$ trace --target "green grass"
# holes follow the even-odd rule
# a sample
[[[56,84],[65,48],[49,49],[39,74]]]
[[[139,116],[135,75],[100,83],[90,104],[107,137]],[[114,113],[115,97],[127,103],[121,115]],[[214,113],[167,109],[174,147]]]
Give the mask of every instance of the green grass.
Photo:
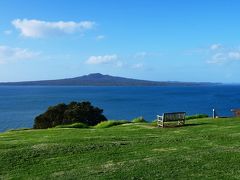
[[[101,122],[94,127],[99,128],[108,128],[114,126],[125,124],[130,123],[129,121],[125,120],[107,120],[109,121],[105,121]]]
[[[136,118],[135,118],[131,121],[134,123],[147,123],[147,121],[142,117],[138,117]]]
[[[130,123],[116,126],[109,128],[95,128],[85,129],[71,128],[55,128],[44,130],[33,130],[11,131],[0,134],[0,179],[95,179],[202,179],[240,179],[240,119],[222,118],[217,119],[200,119],[187,121],[187,125],[183,127],[161,128],[157,128],[145,123]]]
[[[88,125],[87,125],[83,123],[72,123],[74,124],[63,125],[59,125],[54,128],[88,128]]]

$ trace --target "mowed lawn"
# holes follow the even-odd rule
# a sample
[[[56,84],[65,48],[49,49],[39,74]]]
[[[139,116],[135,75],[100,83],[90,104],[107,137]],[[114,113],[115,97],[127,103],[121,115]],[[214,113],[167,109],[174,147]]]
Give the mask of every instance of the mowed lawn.
[[[147,124],[126,124],[104,129],[63,129],[33,130],[11,131],[0,134],[0,179],[9,179],[13,178],[20,179],[163,179],[240,179],[240,119],[234,118],[228,118],[224,119],[202,119],[187,121],[187,125],[183,127],[167,128],[157,128]]]

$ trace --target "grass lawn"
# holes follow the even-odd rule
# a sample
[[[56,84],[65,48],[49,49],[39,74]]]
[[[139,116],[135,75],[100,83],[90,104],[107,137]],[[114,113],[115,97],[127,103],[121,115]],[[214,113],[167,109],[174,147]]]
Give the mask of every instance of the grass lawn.
[[[228,118],[224,119],[208,119],[188,120],[186,126],[174,128],[156,128],[144,123],[133,123],[125,124],[108,128],[77,129],[73,128],[57,128],[45,130],[33,130],[11,131],[0,134],[0,179],[99,179],[182,179],[240,179],[240,119],[234,118],[235,119]]]

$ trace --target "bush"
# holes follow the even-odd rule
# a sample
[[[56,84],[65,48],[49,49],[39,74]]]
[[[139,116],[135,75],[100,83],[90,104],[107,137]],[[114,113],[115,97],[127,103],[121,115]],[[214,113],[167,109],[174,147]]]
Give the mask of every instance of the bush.
[[[45,113],[41,114],[35,118],[34,124],[33,128],[38,129],[42,129],[55,127],[59,125],[64,125],[78,123],[83,123],[87,125],[92,126],[98,124],[99,122],[106,121],[106,117],[102,114],[103,110],[96,107],[92,106],[90,102],[71,102],[71,103],[67,105],[62,103],[63,104],[57,104],[59,105],[49,107],[47,111]]]
[[[131,123],[129,121],[125,120],[109,120],[111,121],[107,121],[101,122],[94,127],[99,128],[108,128],[114,126],[121,125],[122,124]]]
[[[83,123],[75,123],[73,124],[63,125],[59,125],[54,128],[88,128],[88,125],[87,125]]]
[[[186,119],[187,120],[194,119],[205,118],[210,117],[208,115],[204,114],[196,114],[198,115],[186,116],[185,120]]]
[[[35,120],[34,127],[32,128],[38,129],[42,129],[54,127],[60,124],[62,124],[62,122],[64,118],[64,112],[67,110],[68,106],[66,104],[62,103],[55,106],[50,106],[46,112],[42,114],[41,114],[35,118]]]
[[[141,116],[142,117],[138,117],[132,120],[133,123],[147,123],[147,121]]]
[[[151,123],[152,126],[158,126],[157,123],[157,118],[155,121],[154,119]]]

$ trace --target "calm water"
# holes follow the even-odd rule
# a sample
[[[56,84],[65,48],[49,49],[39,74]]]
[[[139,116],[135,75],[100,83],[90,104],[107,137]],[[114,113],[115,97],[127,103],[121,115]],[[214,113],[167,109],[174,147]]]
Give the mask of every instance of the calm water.
[[[232,115],[229,109],[236,108],[240,108],[240,86],[223,86],[189,87],[48,87],[0,87],[0,131],[4,131],[8,129],[24,127],[32,127],[34,118],[37,115],[45,111],[48,106],[63,102],[67,103],[71,101],[81,101],[86,100],[91,101],[94,105],[104,109],[104,113],[108,119],[127,119],[129,120],[135,117],[144,116],[147,120],[151,121],[156,118],[156,115],[165,112],[182,111],[186,111],[188,115],[202,113],[212,115],[212,108],[216,109],[218,114],[224,116],[228,116]]]

